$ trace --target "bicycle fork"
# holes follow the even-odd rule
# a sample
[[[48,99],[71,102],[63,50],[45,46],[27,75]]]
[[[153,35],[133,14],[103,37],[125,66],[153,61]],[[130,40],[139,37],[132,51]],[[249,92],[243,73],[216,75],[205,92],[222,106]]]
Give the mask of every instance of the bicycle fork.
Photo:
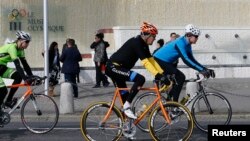
[[[203,98],[206,105],[208,109],[209,113],[209,114],[213,114],[214,113],[208,100],[206,96],[206,94],[203,90],[201,93],[202,93],[202,98]]]
[[[42,113],[40,109],[38,108],[36,100],[34,95],[30,95],[30,98],[35,109],[37,113],[37,115],[40,115],[38,116],[42,115]]]

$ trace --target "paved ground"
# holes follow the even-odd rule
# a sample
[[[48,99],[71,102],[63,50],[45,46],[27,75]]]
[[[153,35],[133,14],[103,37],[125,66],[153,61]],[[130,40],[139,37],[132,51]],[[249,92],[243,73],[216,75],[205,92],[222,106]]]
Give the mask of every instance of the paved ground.
[[[207,81],[207,84],[208,90],[212,91],[216,91],[220,92],[227,97],[230,102],[233,109],[233,113],[234,117],[241,118],[249,118],[250,116],[250,101],[249,103],[250,98],[250,94],[249,90],[250,86],[250,78],[239,78],[237,79],[215,79]],[[108,86],[110,87],[92,88],[95,84],[86,84],[80,83],[78,84],[79,90],[79,96],[78,98],[74,98],[74,113],[72,114],[61,114],[59,119],[64,121],[71,120],[80,120],[81,114],[88,105],[94,102],[99,101],[111,101],[115,89],[113,85]],[[60,85],[58,85],[55,90],[56,96],[54,99],[58,105],[59,108],[60,106]],[[145,87],[150,87],[153,83],[151,82],[146,82]],[[180,97],[182,97],[185,93],[185,87],[184,87]],[[19,112],[15,112],[18,114],[13,114],[15,115],[19,114],[17,113]],[[141,91],[139,94],[142,93]],[[130,84],[127,85],[130,86]]]
[[[240,78],[236,79],[212,79],[208,81],[207,80],[207,85],[208,91],[216,91],[221,93],[225,96],[227,97],[230,102],[233,109],[234,116],[243,117],[249,117],[250,109],[250,104],[249,99],[250,101],[250,78]],[[79,98],[75,98],[74,101],[74,107],[75,111],[74,114],[66,114],[61,116],[61,118],[66,117],[71,117],[80,118],[80,116],[83,110],[90,104],[97,101],[111,101],[115,89],[112,84],[108,87],[94,88],[91,87],[95,84],[78,84],[79,90]],[[60,86],[58,86],[56,90],[57,97],[55,97],[56,102],[57,100],[58,106],[60,103],[59,98],[60,90]],[[153,83],[151,82],[146,82],[145,86],[150,87]],[[180,97],[182,97],[185,93],[185,87],[184,87]],[[139,94],[142,93],[141,91]]]

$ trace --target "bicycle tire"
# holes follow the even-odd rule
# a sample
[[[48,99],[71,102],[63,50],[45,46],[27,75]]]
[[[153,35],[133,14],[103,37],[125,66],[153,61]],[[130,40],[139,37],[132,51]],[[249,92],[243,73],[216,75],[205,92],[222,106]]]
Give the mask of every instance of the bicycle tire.
[[[222,94],[214,92],[208,92],[204,95],[206,96],[211,107],[214,113],[210,115],[207,107],[203,99],[202,95],[199,95],[195,100],[192,106],[192,108],[191,113],[192,113],[195,125],[201,130],[205,132],[208,132],[208,125],[216,124],[217,125],[227,125],[230,123],[232,115],[232,109],[230,104],[228,100]]]
[[[101,123],[103,119],[110,107],[110,104],[106,102],[98,102],[89,106],[82,114],[80,126],[83,137],[88,141],[98,140],[117,141],[121,138],[122,132],[122,128],[124,120],[122,114],[119,109],[115,106],[112,109],[111,115],[110,116],[107,121],[103,124],[101,124]]]
[[[165,125],[167,126],[162,126],[162,124],[166,124],[166,121],[161,111],[161,110],[160,106],[157,106],[152,112],[149,118],[149,129],[151,137],[156,141],[165,140],[182,140],[186,141],[190,138],[193,131],[194,125],[192,116],[190,111],[184,106],[176,102],[171,101],[164,104],[164,108],[167,110],[168,114],[172,120],[170,124]],[[159,127],[163,128],[159,131]],[[174,113],[175,111],[175,115],[174,117]]]
[[[145,104],[148,106],[153,103],[153,102],[157,96],[156,95],[155,93],[151,92],[147,92],[142,94],[141,94],[137,97],[135,98],[134,102],[133,102],[131,107],[132,107],[134,113],[138,113],[137,112],[141,107],[144,103]],[[140,120],[140,122],[136,125],[141,131],[145,132],[149,132],[148,123],[148,118],[145,117],[149,117],[151,113],[154,108],[153,106],[152,109],[152,110],[148,112],[144,118]],[[163,98],[162,99],[163,101],[167,101]]]
[[[57,125],[59,116],[59,111],[56,102],[50,97],[44,94],[31,94],[28,99],[25,100],[21,108],[21,119],[23,124],[27,129],[33,133],[40,134],[48,133],[49,132]],[[40,110],[35,110],[38,108]]]

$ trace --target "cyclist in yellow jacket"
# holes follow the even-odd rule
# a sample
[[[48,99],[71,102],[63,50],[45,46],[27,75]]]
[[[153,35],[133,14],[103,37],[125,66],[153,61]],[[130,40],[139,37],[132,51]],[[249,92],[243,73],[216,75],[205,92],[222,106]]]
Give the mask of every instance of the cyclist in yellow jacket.
[[[12,43],[6,44],[1,47],[0,48],[0,107],[3,103],[3,101],[6,96],[8,92],[7,88],[2,78],[6,78],[13,79],[13,84],[17,84],[21,83],[22,79],[26,81],[27,83],[31,83],[32,79],[28,76],[32,76],[32,71],[25,58],[24,49],[26,49],[29,45],[30,40],[31,42],[31,38],[30,34],[22,31],[18,31],[16,34],[17,40]],[[11,108],[16,104],[17,100],[18,99],[14,98],[13,97],[18,88],[11,88],[9,92],[9,94],[5,103],[5,106]],[[6,64],[10,62],[14,62],[16,69],[10,68]],[[21,61],[23,68],[21,67],[20,62]],[[24,72],[24,71],[24,69],[27,74],[26,76]]]

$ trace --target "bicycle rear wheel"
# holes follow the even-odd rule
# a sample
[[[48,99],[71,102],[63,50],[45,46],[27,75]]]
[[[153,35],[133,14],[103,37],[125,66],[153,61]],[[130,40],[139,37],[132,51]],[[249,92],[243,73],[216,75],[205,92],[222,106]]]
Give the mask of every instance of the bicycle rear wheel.
[[[214,125],[212,124],[221,125],[227,125],[230,123],[232,115],[232,109],[230,104],[228,100],[222,95],[218,93],[212,92],[210,93],[206,93],[205,95],[211,108],[213,112],[214,113],[210,113],[206,104],[202,96],[203,95],[198,96],[195,100],[192,107],[192,113],[194,121],[197,127],[201,130],[205,132],[209,131],[208,130],[208,125]]]
[[[168,103],[164,104],[164,108],[167,112],[171,120],[171,124],[168,124],[164,117],[161,109],[160,106],[156,107],[152,112],[149,118],[149,126],[150,134],[153,139],[157,141],[164,140],[171,140],[176,141],[183,140],[185,141],[189,139],[193,131],[194,125],[191,113],[190,112],[186,107],[178,103],[174,102],[166,102]]]
[[[41,133],[46,133],[52,130],[56,125],[58,121],[59,115],[59,111],[57,105],[54,100],[50,97],[46,95],[42,94],[31,94],[29,98],[25,100],[22,106],[21,111],[21,118],[22,122],[26,128],[30,131],[34,133],[43,134]]]
[[[148,106],[153,103],[153,102],[156,98],[157,97],[155,93],[151,92],[147,92],[142,94],[137,97],[136,98],[132,104],[133,109],[134,113],[138,113],[136,112],[140,109],[142,105],[146,105]],[[148,125],[148,117],[150,116],[151,112],[150,110],[145,116],[136,126],[141,130],[145,132],[149,132]],[[154,109],[153,107],[152,109]]]
[[[87,141],[91,141],[95,140],[95,141],[99,140],[112,141],[118,141],[120,138],[122,134],[122,128],[124,119],[123,118],[122,114],[118,108],[114,106],[108,119],[103,123],[102,121],[107,113],[108,109],[109,111],[110,106],[111,105],[106,102],[99,102],[91,105],[83,112],[80,125],[83,136]]]

